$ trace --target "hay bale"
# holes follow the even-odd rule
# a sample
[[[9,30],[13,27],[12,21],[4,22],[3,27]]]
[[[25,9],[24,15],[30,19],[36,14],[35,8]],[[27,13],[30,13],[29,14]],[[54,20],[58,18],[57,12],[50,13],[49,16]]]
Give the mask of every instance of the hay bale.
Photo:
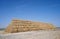
[[[30,21],[20,20],[12,20],[11,24],[9,24],[7,28],[6,27],[5,32],[11,33],[20,32],[31,31],[38,30],[42,30],[51,29],[55,29],[55,26],[51,24],[47,23],[37,22]]]

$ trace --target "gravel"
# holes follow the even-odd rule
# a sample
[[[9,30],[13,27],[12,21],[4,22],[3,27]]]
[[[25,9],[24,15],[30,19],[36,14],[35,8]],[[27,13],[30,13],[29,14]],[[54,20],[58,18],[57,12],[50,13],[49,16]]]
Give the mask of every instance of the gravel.
[[[37,31],[32,31],[24,32],[14,33],[4,34],[0,34],[0,39],[60,39],[60,31],[54,30],[56,31],[50,30],[41,30]]]

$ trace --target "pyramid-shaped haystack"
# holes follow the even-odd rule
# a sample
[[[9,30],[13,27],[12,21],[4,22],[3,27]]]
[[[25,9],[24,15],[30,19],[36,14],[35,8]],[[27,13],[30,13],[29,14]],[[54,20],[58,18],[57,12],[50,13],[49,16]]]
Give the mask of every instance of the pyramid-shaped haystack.
[[[24,20],[17,20],[16,19],[12,20],[12,21],[5,30],[5,32],[11,33],[20,32],[31,31],[38,30],[42,30],[51,29],[55,29],[55,28],[52,24],[40,22],[36,22]]]

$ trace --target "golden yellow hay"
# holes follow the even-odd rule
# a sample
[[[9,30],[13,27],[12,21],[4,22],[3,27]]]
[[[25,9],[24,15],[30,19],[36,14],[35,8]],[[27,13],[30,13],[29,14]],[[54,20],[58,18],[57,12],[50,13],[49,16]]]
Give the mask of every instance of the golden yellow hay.
[[[12,20],[12,21],[5,30],[5,32],[11,33],[20,32],[30,31],[41,30],[51,29],[55,29],[55,26],[51,24],[47,23],[40,22],[36,22],[24,20],[14,20],[16,19]]]

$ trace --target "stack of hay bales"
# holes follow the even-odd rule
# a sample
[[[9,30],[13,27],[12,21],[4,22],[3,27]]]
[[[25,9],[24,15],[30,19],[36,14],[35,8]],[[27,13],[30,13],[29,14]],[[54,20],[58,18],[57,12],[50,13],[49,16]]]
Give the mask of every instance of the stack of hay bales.
[[[36,22],[24,20],[17,20],[16,19],[12,20],[12,21],[5,30],[5,32],[9,33],[22,32],[30,31],[41,30],[51,29],[55,29],[55,28],[52,24],[40,22]]]

